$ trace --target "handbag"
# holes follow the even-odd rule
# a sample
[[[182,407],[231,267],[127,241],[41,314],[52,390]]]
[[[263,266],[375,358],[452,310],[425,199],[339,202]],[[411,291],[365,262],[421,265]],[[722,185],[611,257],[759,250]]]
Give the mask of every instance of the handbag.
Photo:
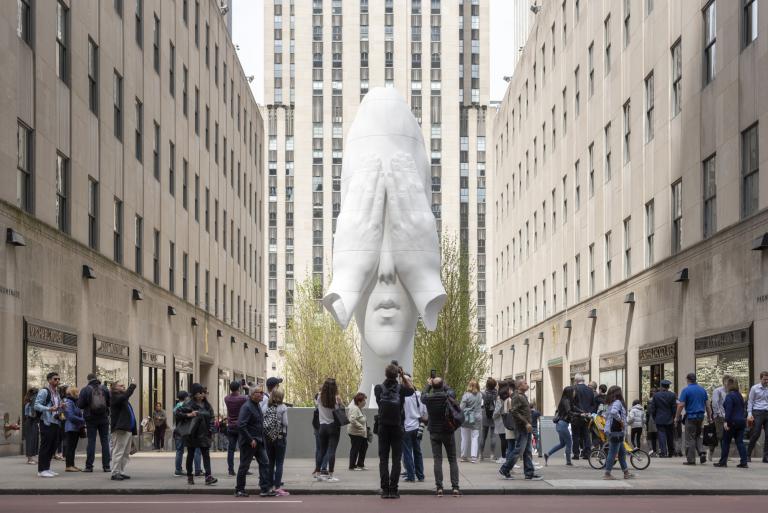
[[[715,447],[718,441],[717,439],[716,428],[714,423],[710,423],[703,427],[703,445],[710,447]]]
[[[194,421],[198,417],[193,417],[188,419],[176,425],[176,431],[179,437],[182,439],[188,438],[194,431]]]
[[[79,438],[83,439],[87,437],[87,433],[86,428],[87,427],[83,426],[79,429]]]
[[[335,424],[338,426],[344,426],[350,423],[345,408],[341,407],[336,407],[338,408],[334,408],[333,413]]]
[[[366,436],[368,443],[372,443],[373,441],[373,435],[372,431],[370,427],[366,427]]]

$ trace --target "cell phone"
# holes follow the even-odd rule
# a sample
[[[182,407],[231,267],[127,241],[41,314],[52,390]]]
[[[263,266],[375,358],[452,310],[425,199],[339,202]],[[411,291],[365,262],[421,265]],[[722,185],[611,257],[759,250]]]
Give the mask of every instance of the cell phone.
[[[392,365],[399,366],[399,365],[397,360],[392,360],[391,363]]]
[[[431,369],[430,374],[430,378],[433,379],[436,377],[436,371],[435,369]]]

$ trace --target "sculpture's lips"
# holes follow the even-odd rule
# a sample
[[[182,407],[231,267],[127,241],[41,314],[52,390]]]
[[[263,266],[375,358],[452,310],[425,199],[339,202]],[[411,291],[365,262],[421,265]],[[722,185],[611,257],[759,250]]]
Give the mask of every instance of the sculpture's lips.
[[[400,310],[400,306],[394,300],[390,298],[382,301],[378,303],[374,309],[374,311],[378,312],[382,317],[392,317]]]

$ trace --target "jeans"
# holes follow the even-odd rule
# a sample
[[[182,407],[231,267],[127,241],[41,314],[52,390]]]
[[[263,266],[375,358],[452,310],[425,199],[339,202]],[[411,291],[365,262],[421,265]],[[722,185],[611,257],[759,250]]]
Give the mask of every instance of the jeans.
[[[200,455],[202,456],[202,460],[205,471],[205,476],[207,477],[211,476],[212,472],[211,468],[210,451],[210,447],[201,447],[199,448],[187,447],[186,468],[187,477],[193,476],[193,460],[198,460]],[[194,465],[197,467],[196,472],[199,473],[199,462],[198,465]]]
[[[548,458],[561,449],[565,448],[566,463],[571,464],[572,436],[568,429],[569,423],[564,420],[559,420],[556,425],[556,430],[559,437],[559,443],[551,448],[547,453]]]
[[[403,428],[400,426],[380,426],[378,435],[379,439],[379,468],[381,487],[384,491],[390,490],[397,491],[401,469],[401,461],[403,446]],[[389,465],[390,454],[391,452],[392,466],[390,472]]]
[[[504,474],[508,475],[516,463],[522,452],[524,472],[526,477],[532,476],[535,472],[532,457],[532,435],[523,429],[518,429],[517,436],[514,444],[509,446],[505,462],[498,471]]]
[[[631,428],[631,437],[632,445],[636,448],[640,448],[641,446],[642,427],[638,428]]]
[[[586,458],[588,457],[591,449],[591,436],[587,428],[588,427],[587,420],[578,417],[573,419],[571,426],[573,435],[572,440],[573,457],[577,458],[581,453],[581,457]]]
[[[175,457],[175,471],[178,473],[182,473],[182,463],[185,445],[181,438],[177,438],[175,441],[176,456]],[[194,465],[195,473],[201,473],[201,455],[199,450],[194,449]]]
[[[235,452],[237,448],[239,435],[238,431],[231,431],[229,430],[225,433],[228,441],[227,452],[227,467],[230,474],[234,474],[234,458]]]
[[[284,437],[274,441],[266,441],[266,449],[269,462],[268,471],[271,481],[276,488],[282,486],[283,465],[286,453],[287,441],[285,437]]]
[[[449,464],[451,485],[453,489],[459,489],[459,470],[456,455],[456,450],[455,441],[453,433],[436,433],[430,434],[430,438],[433,456],[434,471],[436,488],[443,489],[442,450],[444,447]]]
[[[86,422],[87,440],[85,468],[92,469],[95,461],[95,451],[97,434],[100,441],[102,456],[102,467],[106,469],[110,468],[110,445],[109,441],[110,435],[109,423],[106,418],[97,422]]]
[[[65,433],[65,437],[64,452],[66,463],[66,467],[75,467],[75,456],[77,445],[79,441],[79,431],[71,431]]]
[[[411,481],[417,479],[420,481],[424,480],[423,458],[420,441],[417,437],[418,433],[418,429],[404,432],[402,446],[403,444],[403,463],[406,473],[406,480]]]
[[[658,432],[647,432],[646,434],[646,438],[648,442],[649,442],[651,446],[651,450],[656,454],[658,450]]]
[[[701,419],[687,419],[685,423],[685,439],[686,457],[688,463],[695,463],[697,456],[705,453],[703,447],[702,436],[702,430],[703,418]]]
[[[763,455],[762,459],[765,461],[768,460],[768,410],[753,410],[754,423],[751,429],[751,434],[747,451],[750,458],[756,445],[760,438],[761,431],[765,431],[765,436],[763,444]]]
[[[619,463],[622,471],[627,472],[628,469],[626,461],[626,450],[624,446],[624,432],[614,433],[609,435],[609,447],[608,454],[606,458],[605,474],[610,474],[612,470],[617,454],[618,454]]]
[[[480,431],[471,427],[461,427],[461,457],[465,458],[469,455],[469,459],[476,460],[478,455],[478,440]]]
[[[28,458],[32,458],[38,455],[40,443],[40,436],[39,431],[40,431],[38,419],[34,418],[26,417],[24,423],[25,456]]]
[[[747,464],[747,449],[744,445],[744,431],[746,431],[746,425],[744,424],[738,426],[731,425],[728,430],[723,430],[723,439],[720,443],[720,464],[725,466],[728,462],[728,454],[731,449],[731,437],[736,441],[736,448],[739,452],[739,462],[742,466]]]
[[[662,457],[672,457],[674,454],[674,428],[672,424],[667,425],[657,425],[658,433],[658,439],[660,455]]]
[[[340,435],[340,428],[333,424],[321,424],[319,430],[320,454],[322,455],[321,470],[325,473],[333,474],[335,466],[335,455]]]
[[[493,458],[495,450],[495,435],[494,425],[490,424],[490,425],[483,424],[480,432],[479,443],[479,452],[480,458],[484,458],[484,452],[486,440],[486,436],[490,438],[490,458]]]
[[[165,441],[166,425],[158,427],[156,425],[153,435],[153,448],[157,450],[162,450],[165,446]]]
[[[500,442],[500,452],[501,456],[499,457],[503,457],[506,455],[507,451],[507,445],[506,434],[503,432],[499,434],[498,435]]]
[[[368,447],[368,441],[367,437],[353,435],[349,435],[351,444],[350,455],[350,461],[349,466],[350,470],[354,468],[361,468],[365,466],[365,458]]]
[[[48,425],[41,421],[39,425],[40,427],[40,436],[41,440],[38,458],[38,472],[50,470],[50,464],[56,449],[56,442],[59,430],[59,425],[52,423]]]
[[[240,461],[236,481],[236,491],[245,491],[246,477],[253,459],[256,459],[259,469],[259,486],[261,491],[265,492],[272,488],[272,479],[269,473],[269,464],[265,448],[263,443],[257,442],[255,449],[251,445],[246,443],[240,446]]]

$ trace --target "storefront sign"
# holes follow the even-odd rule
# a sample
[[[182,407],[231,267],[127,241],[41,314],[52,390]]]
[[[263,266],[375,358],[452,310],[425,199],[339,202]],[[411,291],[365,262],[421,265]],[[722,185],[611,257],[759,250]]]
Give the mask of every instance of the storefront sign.
[[[563,362],[563,358],[562,357],[559,357],[548,360],[547,365],[551,367],[552,366],[561,366]]]
[[[591,370],[591,360],[587,359],[586,360],[582,360],[571,362],[569,366],[571,377],[578,373],[585,374],[589,374]]]
[[[223,379],[230,380],[231,374],[229,370],[219,369],[218,374],[219,379]]]
[[[143,349],[141,351],[141,360],[142,364],[158,367],[164,367],[166,362],[165,361],[165,355],[158,353],[153,352],[149,350]]]
[[[44,325],[38,321],[26,321],[25,338],[28,343],[39,344],[58,347],[64,349],[77,351],[77,335],[73,333],[65,331]]]
[[[750,345],[751,341],[750,330],[751,326],[740,329],[698,338],[695,339],[695,353],[697,354],[718,352],[745,347]]]
[[[174,367],[176,371],[192,374],[194,371],[194,364],[192,361],[176,357],[174,357]]]
[[[16,299],[20,299],[20,293],[18,290],[5,287],[6,286],[0,286],[0,295],[6,295],[12,297]]]
[[[600,371],[604,371],[618,369],[622,369],[626,367],[626,353],[620,353],[618,354],[608,355],[600,358],[599,365]]]
[[[663,342],[659,344],[655,344],[641,347],[638,352],[638,360],[640,365],[647,365],[672,361],[676,360],[677,350],[677,339],[672,339],[672,342]]]
[[[515,376],[515,380],[523,380],[525,379],[525,375],[524,373],[520,373]]]
[[[534,370],[530,372],[530,382],[543,381],[543,370],[541,369],[537,369],[539,370]]]
[[[129,360],[129,347],[127,344],[105,339],[94,335],[95,352],[97,356],[125,360]]]

